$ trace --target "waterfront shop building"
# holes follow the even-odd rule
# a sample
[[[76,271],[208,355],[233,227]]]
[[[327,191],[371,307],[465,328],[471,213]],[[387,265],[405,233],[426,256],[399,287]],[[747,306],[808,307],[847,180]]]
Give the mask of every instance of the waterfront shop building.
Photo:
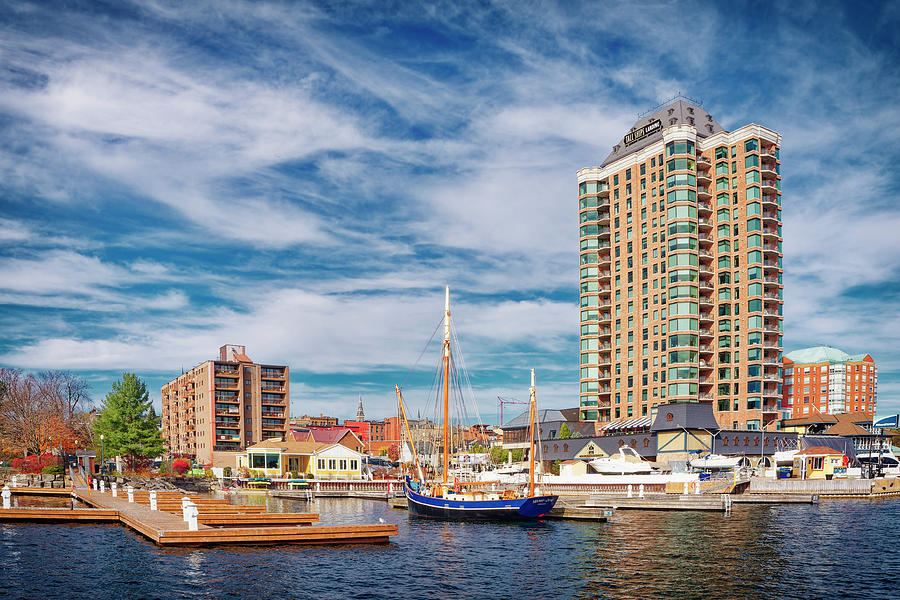
[[[294,441],[302,441],[313,442],[321,444],[341,444],[359,453],[364,453],[365,449],[365,445],[354,432],[348,429],[339,428],[335,429],[300,429],[292,428],[288,439]]]
[[[239,471],[247,469],[265,477],[276,478],[290,477],[294,474],[320,479],[350,480],[362,478],[363,453],[355,451],[340,443],[316,443],[318,442],[270,439],[248,447],[245,452],[235,457],[235,465]]]
[[[871,422],[875,414],[877,406],[877,368],[870,354],[850,355],[836,348],[825,346],[818,346],[794,351],[786,354],[783,359],[783,406],[796,418],[815,415],[850,413]]]
[[[227,345],[220,347],[218,360],[206,360],[161,387],[162,431],[168,457],[185,457],[196,460],[198,464],[217,467],[234,466],[236,455],[255,443],[272,438],[284,438],[288,431],[289,411],[289,368],[284,365],[256,364],[247,356],[245,346]]]
[[[780,156],[781,134],[754,123],[727,132],[699,103],[678,97],[640,118],[599,166],[578,170],[580,302],[580,421],[604,423],[653,416],[653,410],[669,403],[704,402],[711,404],[721,428],[757,430],[782,418],[782,254]]]

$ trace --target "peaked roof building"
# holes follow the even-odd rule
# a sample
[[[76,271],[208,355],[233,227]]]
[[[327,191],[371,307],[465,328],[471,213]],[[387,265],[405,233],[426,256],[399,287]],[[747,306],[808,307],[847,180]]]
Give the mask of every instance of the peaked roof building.
[[[357,410],[356,417],[356,421],[366,421],[365,417],[361,395],[359,397]]]

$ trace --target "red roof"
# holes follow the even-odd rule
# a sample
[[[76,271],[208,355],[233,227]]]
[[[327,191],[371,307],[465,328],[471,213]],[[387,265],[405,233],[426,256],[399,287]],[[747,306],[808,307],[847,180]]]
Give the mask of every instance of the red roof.
[[[234,355],[235,360],[241,363],[252,363],[253,361],[245,354],[235,352]]]
[[[836,450],[833,448],[821,446],[815,446],[804,449],[796,453],[799,455],[843,455],[843,452]]]

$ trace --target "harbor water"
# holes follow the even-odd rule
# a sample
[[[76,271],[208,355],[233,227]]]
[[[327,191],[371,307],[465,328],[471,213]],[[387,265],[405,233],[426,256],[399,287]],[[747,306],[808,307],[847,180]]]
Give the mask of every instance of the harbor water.
[[[765,597],[874,599],[893,596],[900,585],[900,555],[895,532],[900,519],[900,501],[823,500],[819,505],[737,505],[730,515],[703,512],[619,511],[609,524],[564,521],[510,524],[440,522],[413,518],[381,501],[335,498],[310,502],[241,495],[234,502],[267,503],[271,511],[320,513],[322,524],[390,522],[399,524],[399,535],[385,546],[276,546],[162,550],[121,525],[0,524],[0,599],[240,598],[663,598],[748,598]]]

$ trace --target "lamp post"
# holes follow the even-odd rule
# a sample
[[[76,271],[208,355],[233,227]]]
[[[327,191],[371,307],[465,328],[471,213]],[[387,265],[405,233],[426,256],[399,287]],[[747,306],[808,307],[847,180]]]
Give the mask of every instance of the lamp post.
[[[104,434],[100,434],[101,444],[101,474],[105,475],[105,471],[104,448]]]

